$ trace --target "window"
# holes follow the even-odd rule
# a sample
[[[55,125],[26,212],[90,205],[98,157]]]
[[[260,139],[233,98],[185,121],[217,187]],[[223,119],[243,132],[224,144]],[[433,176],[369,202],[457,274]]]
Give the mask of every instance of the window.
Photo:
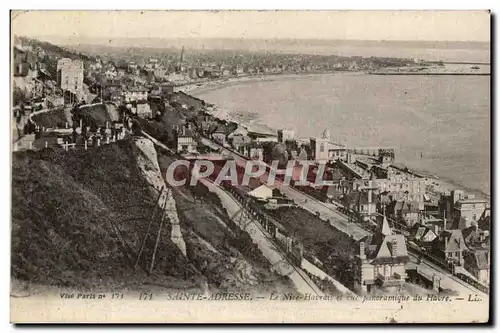
[[[475,222],[477,219],[477,215],[475,214],[474,213],[472,218]]]
[[[321,143],[320,146],[320,152],[323,153],[325,148],[325,147],[324,143]]]

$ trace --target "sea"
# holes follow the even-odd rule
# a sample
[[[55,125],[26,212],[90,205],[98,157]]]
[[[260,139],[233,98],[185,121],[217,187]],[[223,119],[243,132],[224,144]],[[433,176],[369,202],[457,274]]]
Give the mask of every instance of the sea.
[[[396,161],[413,169],[434,175],[448,184],[486,198],[490,197],[490,147],[491,143],[490,118],[490,76],[383,76],[360,73],[344,73],[275,77],[268,79],[234,83],[193,93],[198,97],[236,114],[242,122],[273,129],[285,128],[294,130],[298,137],[320,136],[325,129],[329,129],[332,141],[351,146],[367,147],[380,146],[396,148]],[[489,62],[489,50],[463,50],[454,53],[449,50],[439,50],[440,55],[446,53],[445,61]],[[416,50],[412,51],[426,58],[432,58],[432,50]],[[388,50],[383,55],[399,56],[395,49],[391,54]]]

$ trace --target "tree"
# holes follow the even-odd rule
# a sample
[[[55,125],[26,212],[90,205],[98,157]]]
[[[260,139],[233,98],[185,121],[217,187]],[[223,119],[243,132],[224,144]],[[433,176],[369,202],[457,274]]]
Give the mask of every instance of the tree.
[[[141,136],[142,134],[142,129],[140,123],[136,120],[135,119],[132,123],[132,127],[131,129],[134,136]]]
[[[27,100],[26,95],[24,91],[18,87],[16,87],[14,88],[13,97],[13,104],[14,106],[19,105],[23,105],[27,103]]]

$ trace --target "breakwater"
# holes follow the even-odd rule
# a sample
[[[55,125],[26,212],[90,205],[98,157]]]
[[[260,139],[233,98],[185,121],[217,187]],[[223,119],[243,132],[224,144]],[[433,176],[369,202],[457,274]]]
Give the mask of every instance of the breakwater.
[[[430,76],[432,75],[449,76],[488,76],[491,74],[489,73],[467,73],[445,72],[368,72],[369,75],[398,75],[400,76],[409,75]]]

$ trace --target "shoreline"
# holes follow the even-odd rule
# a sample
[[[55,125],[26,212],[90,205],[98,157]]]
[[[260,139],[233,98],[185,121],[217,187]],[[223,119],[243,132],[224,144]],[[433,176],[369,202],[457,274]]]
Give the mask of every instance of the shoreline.
[[[297,73],[275,74],[269,74],[246,76],[219,79],[196,83],[191,83],[176,87],[174,90],[178,91],[182,91],[196,97],[197,94],[201,94],[215,90],[221,89],[229,86],[237,84],[270,81],[275,81],[283,79],[300,78],[325,75],[358,75],[367,74],[367,71],[334,71],[330,72],[324,71],[319,72]]]
[[[296,74],[272,75],[267,75],[246,77],[232,78],[221,80],[209,81],[205,83],[188,85],[186,90],[181,90],[197,98],[201,98],[199,95],[212,91],[225,88],[234,85],[258,82],[273,81],[283,79],[298,78],[325,75],[371,75],[367,72],[363,71],[341,71],[337,72],[328,72]],[[484,199],[491,205],[491,194],[486,193],[481,190],[468,187],[453,180],[430,171],[416,167],[411,167],[404,161],[397,161],[411,170],[422,175],[426,179],[433,188],[431,193],[440,195],[439,194],[456,189],[462,190],[467,194],[474,194],[476,198]],[[269,134],[276,134],[278,129],[259,123],[258,116],[250,120],[242,120],[241,117],[248,118],[252,113],[240,113],[236,110],[230,110],[224,109],[214,104],[207,112],[220,119],[234,122],[249,130]]]

